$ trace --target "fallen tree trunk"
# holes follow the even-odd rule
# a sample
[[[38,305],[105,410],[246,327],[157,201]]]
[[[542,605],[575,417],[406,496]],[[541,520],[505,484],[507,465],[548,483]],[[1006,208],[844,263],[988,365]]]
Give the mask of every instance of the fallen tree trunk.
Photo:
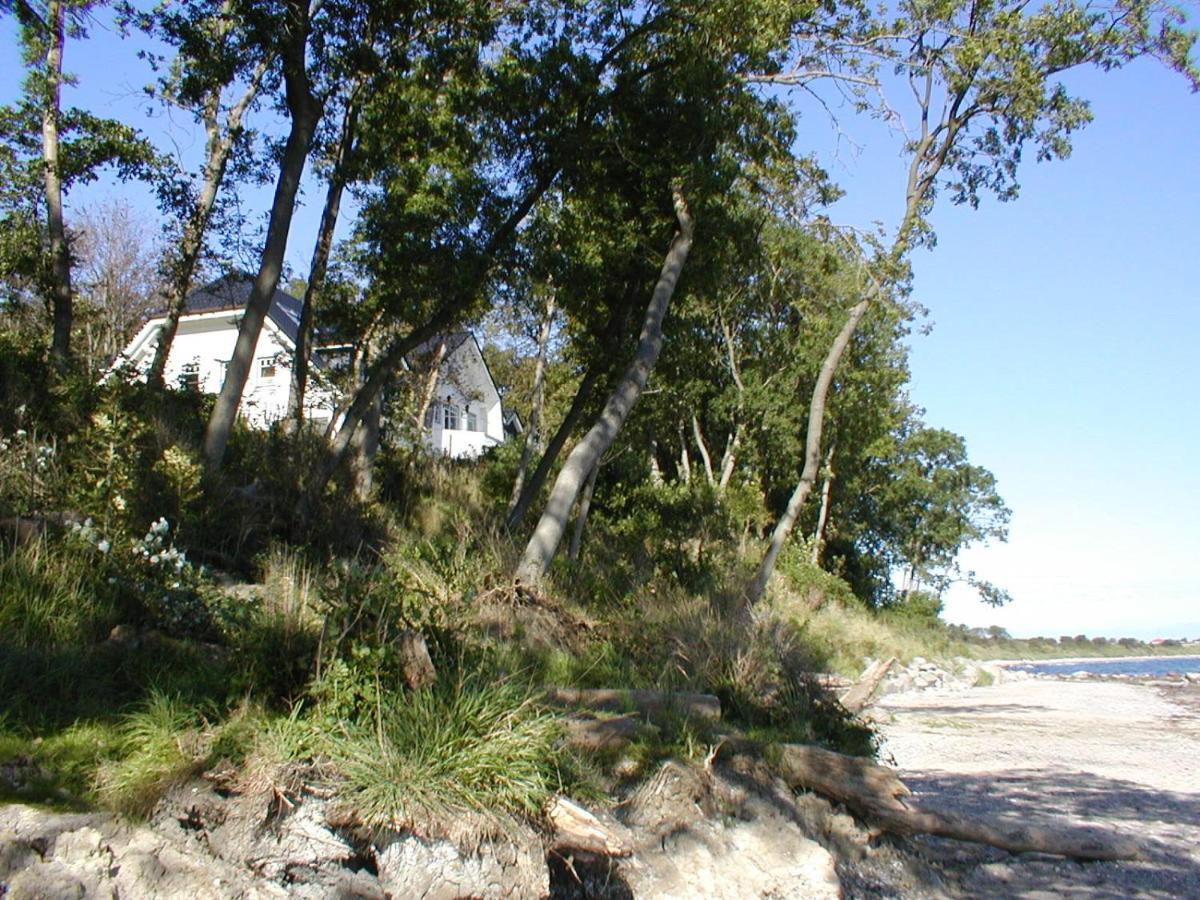
[[[595,711],[618,712],[636,711],[648,719],[659,718],[666,714],[698,719],[717,720],[721,717],[720,699],[713,695],[689,692],[674,692],[646,689],[578,689],[550,687],[545,690],[545,700],[554,705],[568,707],[580,707]]]
[[[555,796],[546,811],[546,815],[554,830],[552,849],[557,851],[576,850],[608,857],[624,857],[632,854],[632,842],[627,832],[619,826],[606,824],[588,810],[561,796]]]
[[[584,714],[568,716],[565,721],[566,733],[566,742],[569,746],[591,752],[623,748],[634,741],[645,731],[655,732],[655,726],[647,725],[641,716],[632,714],[607,718],[597,718]]]
[[[877,660],[868,667],[858,681],[847,691],[841,696],[840,701],[843,707],[850,713],[858,713],[869,704],[884,679],[892,667],[897,661],[896,657],[890,657],[885,660]]]
[[[990,822],[951,813],[921,810],[902,801],[912,793],[893,770],[866,759],[851,757],[812,746],[786,744],[778,746],[777,764],[781,775],[790,787],[808,789],[843,804],[853,812],[890,832],[901,835],[926,834],[993,846],[1015,854],[1032,852],[1052,854],[1080,860],[1125,860],[1138,858],[1138,848],[1134,842],[1119,836],[1064,826],[1051,827]],[[718,750],[719,756],[745,754],[759,756],[767,749],[765,745],[739,738],[726,738]]]

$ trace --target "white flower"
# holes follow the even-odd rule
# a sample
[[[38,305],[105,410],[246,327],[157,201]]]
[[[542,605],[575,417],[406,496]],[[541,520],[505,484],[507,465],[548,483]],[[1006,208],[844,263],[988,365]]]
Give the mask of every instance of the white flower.
[[[151,555],[149,560],[152,565],[157,565],[160,560],[160,558],[158,554]]]
[[[27,433],[24,429],[16,429],[15,435],[18,439],[22,439],[26,437]]]
[[[97,549],[102,553],[106,554],[110,551],[111,547],[110,542],[106,539],[102,539],[97,545]]]

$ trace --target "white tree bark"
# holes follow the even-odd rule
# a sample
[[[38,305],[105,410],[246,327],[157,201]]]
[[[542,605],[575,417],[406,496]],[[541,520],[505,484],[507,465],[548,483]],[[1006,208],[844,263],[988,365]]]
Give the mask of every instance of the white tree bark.
[[[671,243],[647,310],[634,359],[610,396],[597,421],[568,457],[556,480],[546,507],[531,537],[516,571],[516,579],[530,585],[541,581],[561,542],[568,518],[586,478],[603,454],[612,444],[644,388],[660,353],[663,341],[662,324],[693,241],[693,222],[685,199],[678,189],[672,194],[679,228]]]
[[[821,504],[812,542],[810,562],[814,565],[819,565],[824,543],[824,538],[829,516],[832,483],[834,479],[833,462],[834,446],[831,445],[826,453],[824,467],[824,477],[821,494]]]
[[[756,575],[747,592],[746,605],[751,606],[760,600],[773,573],[778,556],[789,536],[818,476],[820,461],[821,434],[828,393],[839,362],[871,301],[870,296],[858,302],[851,310],[845,323],[832,344],[821,367],[811,400],[808,420],[805,451],[805,462],[800,479],[781,518],[776,526]]]

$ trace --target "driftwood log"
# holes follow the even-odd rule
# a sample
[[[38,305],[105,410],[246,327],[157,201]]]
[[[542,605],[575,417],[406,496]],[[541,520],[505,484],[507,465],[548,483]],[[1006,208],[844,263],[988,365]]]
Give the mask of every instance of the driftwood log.
[[[785,744],[772,747],[739,738],[726,738],[717,750],[720,756],[770,756],[777,764],[778,771],[791,788],[806,788],[841,803],[853,812],[889,832],[902,835],[925,834],[994,846],[1015,854],[1032,852],[1051,854],[1082,860],[1125,860],[1138,858],[1137,844],[1119,836],[1078,829],[1029,825],[1017,826],[943,812],[922,810],[903,801],[912,793],[893,770],[873,762],[806,745]]]
[[[635,711],[649,720],[660,719],[671,715],[694,719],[719,720],[721,715],[720,699],[713,695],[689,692],[674,692],[645,689],[579,689],[551,687],[545,690],[545,701],[557,706],[621,713]]]
[[[632,714],[607,718],[600,718],[590,715],[576,714],[565,717],[566,743],[573,747],[590,752],[619,749],[633,742],[645,731],[656,731],[655,727],[646,723],[640,716]]]
[[[882,682],[892,667],[897,661],[896,657],[890,657],[885,660],[877,660],[868,667],[858,681],[840,697],[841,704],[849,712],[855,714],[862,711],[871,701]]]
[[[552,849],[559,852],[570,851],[581,851],[608,857],[623,857],[632,854],[632,840],[620,825],[607,825],[589,811],[562,796],[555,796],[547,807],[546,816],[554,830]]]

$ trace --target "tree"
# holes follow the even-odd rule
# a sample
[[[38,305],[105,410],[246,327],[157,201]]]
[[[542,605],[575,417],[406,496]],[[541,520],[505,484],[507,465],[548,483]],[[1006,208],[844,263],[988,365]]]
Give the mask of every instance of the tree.
[[[1006,539],[1006,528],[1010,515],[997,491],[995,477],[987,469],[968,463],[964,439],[952,432],[920,426],[905,433],[897,441],[893,457],[880,462],[888,471],[877,505],[878,526],[894,549],[893,558],[906,569],[902,592],[917,591],[925,583],[940,593],[958,572],[955,560],[961,550],[972,543]]]
[[[263,54],[279,54],[282,64],[286,106],[290,123],[284,146],[261,259],[242,318],[235,347],[205,432],[204,457],[210,469],[220,468],[253,359],[253,353],[280,277],[297,194],[312,140],[322,113],[321,103],[313,88],[309,70],[310,39],[314,32],[307,0],[284,0],[278,9],[255,9],[251,24]]]
[[[99,166],[116,162],[122,179],[143,174],[153,155],[133,129],[111,120],[102,120],[78,109],[62,109],[61,90],[70,77],[63,72],[63,57],[68,36],[85,37],[83,22],[93,3],[76,0],[49,0],[43,9],[26,0],[11,0],[0,8],[13,10],[20,25],[21,45],[28,73],[24,86],[24,97],[16,106],[0,109],[0,119],[5,125],[4,175],[8,184],[1,193],[5,202],[4,219],[18,224],[17,240],[28,240],[33,236],[37,202],[31,193],[36,182],[45,225],[34,245],[43,248],[35,261],[27,250],[8,248],[0,256],[9,272],[28,277],[48,302],[52,317],[51,361],[61,373],[70,363],[73,314],[72,258],[64,212],[64,196],[73,184],[93,179]],[[36,150],[30,137],[39,131],[41,140]]]
[[[596,423],[570,453],[556,481],[543,513],[526,547],[516,572],[517,579],[531,585],[540,581],[554,556],[562,539],[571,510],[580,492],[598,467],[601,456],[609,449],[645,386],[661,350],[663,321],[693,241],[694,226],[685,197],[676,189],[673,197],[679,228],[668,249],[659,278],[653,290],[633,360],[611,394]]]
[[[159,267],[162,249],[127,201],[112,200],[82,210],[71,241],[76,261],[76,284],[81,302],[77,317],[83,340],[83,349],[76,349],[88,372],[97,373],[113,362],[141,324],[157,306],[159,294]]]
[[[155,353],[146,377],[151,384],[161,385],[168,357],[203,251],[227,172],[239,151],[249,156],[249,135],[244,124],[278,58],[273,52],[255,52],[247,42],[247,31],[233,0],[223,0],[217,5],[198,3],[159,8],[147,14],[126,7],[122,17],[152,37],[177,48],[177,56],[152,92],[165,104],[187,111],[203,128],[205,135],[205,160],[197,178],[177,171],[159,178],[158,190],[163,211],[178,224],[178,242],[165,260],[165,319],[158,332]]]
[[[950,190],[954,202],[977,205],[983,192],[993,192],[1001,201],[1017,197],[1016,171],[1027,143],[1035,146],[1038,160],[1068,157],[1071,133],[1091,118],[1086,101],[1071,97],[1057,76],[1070,69],[1091,64],[1107,71],[1142,57],[1152,57],[1181,72],[1196,86],[1198,75],[1189,55],[1196,36],[1181,29],[1182,15],[1177,9],[1151,0],[1124,0],[1107,9],[1064,0],[1030,10],[1021,0],[956,0],[946,4],[902,3],[896,22],[868,24],[856,34],[802,32],[794,56],[799,62],[792,71],[765,72],[765,79],[784,82],[803,70],[803,62],[833,54],[846,58],[851,48],[865,48],[892,64],[907,81],[916,105],[917,133],[905,146],[910,158],[903,216],[890,247],[879,254],[868,292],[849,312],[845,323],[851,336],[869,306],[889,296],[887,286],[903,282],[909,250],[934,241],[928,215],[940,188]],[[810,409],[805,470],[769,543],[746,597],[750,605],[762,598],[776,559],[818,474],[824,399],[814,392]],[[826,359],[835,371],[844,345],[840,333]],[[873,68],[860,82],[878,87]],[[893,117],[897,111],[885,104],[882,111]]]

